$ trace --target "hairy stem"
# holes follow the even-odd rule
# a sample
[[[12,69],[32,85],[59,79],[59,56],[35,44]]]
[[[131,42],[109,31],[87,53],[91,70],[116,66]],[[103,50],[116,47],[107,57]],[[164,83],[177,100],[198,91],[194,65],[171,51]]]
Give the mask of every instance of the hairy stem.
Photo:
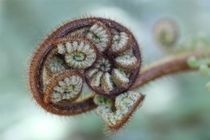
[[[202,58],[210,56],[210,50],[205,50],[201,51],[201,50],[199,51],[187,52],[173,55],[163,59],[144,67],[143,68],[136,81],[132,86],[131,89],[134,89],[144,85],[151,81],[167,75],[176,73],[181,72],[196,70],[196,68],[193,68],[189,66],[187,62],[189,58],[193,56],[197,58],[198,59],[202,59]]]

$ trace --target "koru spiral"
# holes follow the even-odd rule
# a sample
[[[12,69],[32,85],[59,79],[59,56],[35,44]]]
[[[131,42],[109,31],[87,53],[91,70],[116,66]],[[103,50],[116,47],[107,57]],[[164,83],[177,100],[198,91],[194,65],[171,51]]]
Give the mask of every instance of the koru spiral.
[[[95,109],[97,110],[97,115],[98,113],[111,129],[118,129],[126,122],[137,107],[143,100],[144,96],[136,91],[131,91],[130,88],[134,83],[139,74],[142,59],[138,43],[131,32],[127,28],[112,20],[101,18],[85,18],[69,22],[60,27],[50,34],[36,50],[32,59],[29,71],[29,83],[34,98],[46,111],[60,115],[75,115]]]

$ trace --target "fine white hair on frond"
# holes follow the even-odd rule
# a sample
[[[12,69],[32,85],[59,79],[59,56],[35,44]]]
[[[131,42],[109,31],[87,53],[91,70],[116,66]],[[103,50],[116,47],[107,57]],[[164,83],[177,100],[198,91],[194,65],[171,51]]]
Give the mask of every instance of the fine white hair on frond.
[[[129,80],[127,76],[122,70],[114,69],[113,69],[112,73],[112,77],[113,81],[115,84],[116,85],[119,87],[122,87],[128,84],[129,82]]]
[[[56,103],[62,100],[70,100],[76,98],[80,92],[81,91],[83,82],[81,77],[74,75],[69,77],[68,77],[63,80],[59,81],[57,87],[56,85],[53,89],[53,93],[51,95],[51,101],[54,103]]]
[[[116,110],[114,111],[112,111],[111,106],[108,104],[103,104],[97,107],[96,112],[106,123],[109,127],[114,127],[121,124],[125,124],[128,119],[124,119],[127,118],[129,118],[129,114],[138,106],[138,102],[140,103],[139,101],[142,96],[141,94],[135,91],[128,91],[116,97],[115,104]]]
[[[64,55],[65,57],[65,61],[70,67],[78,69],[84,69],[91,66],[94,62],[96,59],[96,53],[94,49],[91,45],[90,43],[82,41],[81,42],[75,41],[71,42],[67,42],[62,44],[59,44],[57,45],[58,53]]]
[[[63,60],[57,57],[52,57],[51,60],[50,58],[46,64],[46,67],[49,72],[53,74],[61,72],[65,70],[65,68]]]
[[[101,23],[96,23],[90,27],[89,31],[86,36],[86,37],[94,42],[97,48],[100,52],[102,52],[107,49],[110,38],[108,32],[108,31],[105,26]]]
[[[113,83],[111,75],[107,72],[103,75],[101,84],[102,88],[106,94],[107,93],[108,93],[114,89]]]
[[[128,35],[124,32],[120,32],[119,34],[115,34],[113,37],[112,42],[111,51],[115,53],[118,52],[125,50],[128,46],[128,39],[129,39]]]
[[[115,58],[115,62],[120,66],[123,68],[130,69],[128,68],[132,68],[136,65],[137,61],[137,58],[135,56],[131,55],[121,55],[123,56],[119,56]]]
[[[93,76],[90,81],[90,85],[93,87],[99,87],[101,83],[101,78],[103,74],[104,73],[100,71],[95,74]]]

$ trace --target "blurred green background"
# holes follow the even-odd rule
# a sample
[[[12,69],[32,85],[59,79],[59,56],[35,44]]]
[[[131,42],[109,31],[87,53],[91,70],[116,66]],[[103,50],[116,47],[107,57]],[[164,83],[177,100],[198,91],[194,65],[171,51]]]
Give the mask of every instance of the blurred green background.
[[[176,76],[170,76],[155,81],[139,90],[147,95],[143,107],[136,112],[126,127],[116,134],[108,135],[101,120],[94,112],[74,117],[60,117],[47,113],[36,104],[32,98],[27,83],[27,71],[31,55],[37,46],[46,35],[59,25],[74,18],[92,16],[99,16],[113,19],[125,25],[133,31],[141,47],[144,61],[144,65],[166,56],[163,50],[156,45],[153,36],[153,26],[158,19],[164,17],[168,17],[176,20],[179,25],[181,32],[181,41],[194,36],[199,33],[205,33],[209,38],[210,28],[210,0],[143,0],[0,0],[0,94],[0,140],[119,140],[210,140],[210,95],[205,87],[205,83],[209,80],[209,77],[202,77],[196,73],[180,74]]]

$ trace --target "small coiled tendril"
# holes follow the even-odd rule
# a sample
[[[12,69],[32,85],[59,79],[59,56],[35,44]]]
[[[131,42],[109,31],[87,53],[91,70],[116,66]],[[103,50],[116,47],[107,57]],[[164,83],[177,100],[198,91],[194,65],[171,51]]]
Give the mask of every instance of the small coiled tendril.
[[[208,38],[205,33],[199,32],[201,33],[197,33],[197,35],[178,42],[179,37],[180,37],[178,25],[173,19],[166,18],[162,18],[155,24],[154,29],[154,33],[156,41],[161,47],[162,45],[167,52],[168,53],[172,53],[177,54],[186,53],[190,51],[193,52],[199,52],[203,51],[204,53],[201,58],[197,58],[193,55],[188,58],[186,62],[189,67],[193,69],[198,69],[201,74],[206,77],[210,75],[210,71],[209,66],[210,62],[209,55],[208,55],[210,43]],[[209,90],[210,88],[210,83],[209,81],[206,85]]]
[[[139,74],[141,63],[141,56],[139,47],[133,35],[128,29],[116,22],[111,20],[100,18],[87,18],[83,19],[80,19],[69,22],[60,27],[48,36],[38,48],[33,56],[30,67],[29,81],[32,92],[35,99],[43,108],[49,112],[60,115],[74,115],[93,110],[96,108],[97,112],[103,119],[109,127],[116,130],[125,124],[137,107],[143,100],[144,96],[137,92],[131,91],[130,88],[132,86]],[[102,97],[104,99],[102,103],[100,102]],[[89,93],[86,92],[88,88]]]
[[[161,46],[165,47],[165,49],[173,49],[173,47],[175,47],[177,42],[179,38],[179,29],[177,23],[173,20],[168,18],[165,18],[161,19],[155,24],[154,29],[154,33],[156,42]]]

